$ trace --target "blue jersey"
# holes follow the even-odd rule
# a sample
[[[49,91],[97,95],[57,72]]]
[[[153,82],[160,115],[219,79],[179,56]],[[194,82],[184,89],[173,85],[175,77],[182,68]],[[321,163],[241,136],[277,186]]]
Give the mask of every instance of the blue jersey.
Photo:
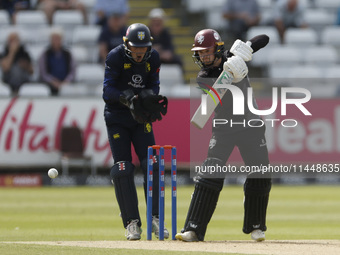
[[[118,101],[122,91],[129,89],[133,90],[135,94],[139,94],[144,89],[152,89],[156,95],[159,93],[159,76],[160,60],[158,52],[156,50],[152,49],[150,58],[145,62],[140,64],[134,63],[125,55],[124,45],[121,44],[109,52],[106,59],[105,66],[105,74],[103,92],[103,98],[106,103],[106,108],[113,110],[117,110],[130,111],[127,107],[123,105]]]

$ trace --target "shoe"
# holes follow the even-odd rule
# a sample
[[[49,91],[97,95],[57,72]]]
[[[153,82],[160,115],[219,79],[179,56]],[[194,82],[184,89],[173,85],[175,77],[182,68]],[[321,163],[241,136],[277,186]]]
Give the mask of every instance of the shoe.
[[[126,228],[126,232],[125,235],[127,238],[127,240],[140,240],[141,238],[142,229],[138,226],[138,224],[139,220],[137,219],[135,220],[131,220],[131,221]]]
[[[156,234],[155,235],[158,239],[159,237],[159,218],[155,216],[153,216],[152,219],[152,232]],[[167,239],[169,238],[169,232],[165,226],[164,228],[164,238]]]
[[[183,233],[177,233],[175,236],[176,239],[179,240],[187,242],[197,242],[199,241],[197,236],[195,232],[193,231],[187,231]]]
[[[258,229],[254,230],[251,233],[251,238],[257,242],[261,242],[265,240],[265,234],[262,230]]]

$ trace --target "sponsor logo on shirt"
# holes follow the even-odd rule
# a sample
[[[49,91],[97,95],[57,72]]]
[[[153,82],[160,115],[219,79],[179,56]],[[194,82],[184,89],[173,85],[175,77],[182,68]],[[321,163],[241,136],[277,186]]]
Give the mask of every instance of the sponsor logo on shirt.
[[[136,88],[143,88],[146,86],[142,84],[143,80],[142,76],[138,74],[136,74],[132,76],[132,83],[131,80],[128,84],[133,87]]]

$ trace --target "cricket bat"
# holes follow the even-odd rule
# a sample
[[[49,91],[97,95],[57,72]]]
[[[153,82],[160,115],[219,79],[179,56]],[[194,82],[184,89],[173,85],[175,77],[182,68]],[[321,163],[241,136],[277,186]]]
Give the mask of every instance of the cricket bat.
[[[202,129],[210,118],[217,106],[218,106],[219,100],[216,100],[208,96],[203,99],[207,101],[200,105],[191,119],[191,123],[200,129]],[[221,100],[227,91],[228,90],[224,88],[220,85],[227,84],[228,78],[231,74],[228,72],[223,70],[212,87],[214,91],[209,91],[212,95],[216,95],[216,93]],[[259,35],[253,38],[246,43],[253,49],[253,53],[264,47],[268,44],[269,40],[269,36],[262,34],[264,35]],[[218,103],[215,105],[215,101]],[[204,114],[202,114],[202,109],[203,111]]]

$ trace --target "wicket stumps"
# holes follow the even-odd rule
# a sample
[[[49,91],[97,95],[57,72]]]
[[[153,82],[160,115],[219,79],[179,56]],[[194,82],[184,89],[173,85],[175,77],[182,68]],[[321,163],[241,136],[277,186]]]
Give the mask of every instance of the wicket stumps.
[[[159,150],[159,240],[164,240],[164,210],[165,188],[165,165],[164,150],[167,149],[171,150],[171,176],[172,198],[171,206],[172,208],[172,240],[175,240],[175,236],[177,232],[177,151],[175,146],[167,145],[162,146],[158,145],[148,147],[147,184],[147,240],[152,240],[152,209],[153,187],[153,174],[154,154],[154,150]]]

